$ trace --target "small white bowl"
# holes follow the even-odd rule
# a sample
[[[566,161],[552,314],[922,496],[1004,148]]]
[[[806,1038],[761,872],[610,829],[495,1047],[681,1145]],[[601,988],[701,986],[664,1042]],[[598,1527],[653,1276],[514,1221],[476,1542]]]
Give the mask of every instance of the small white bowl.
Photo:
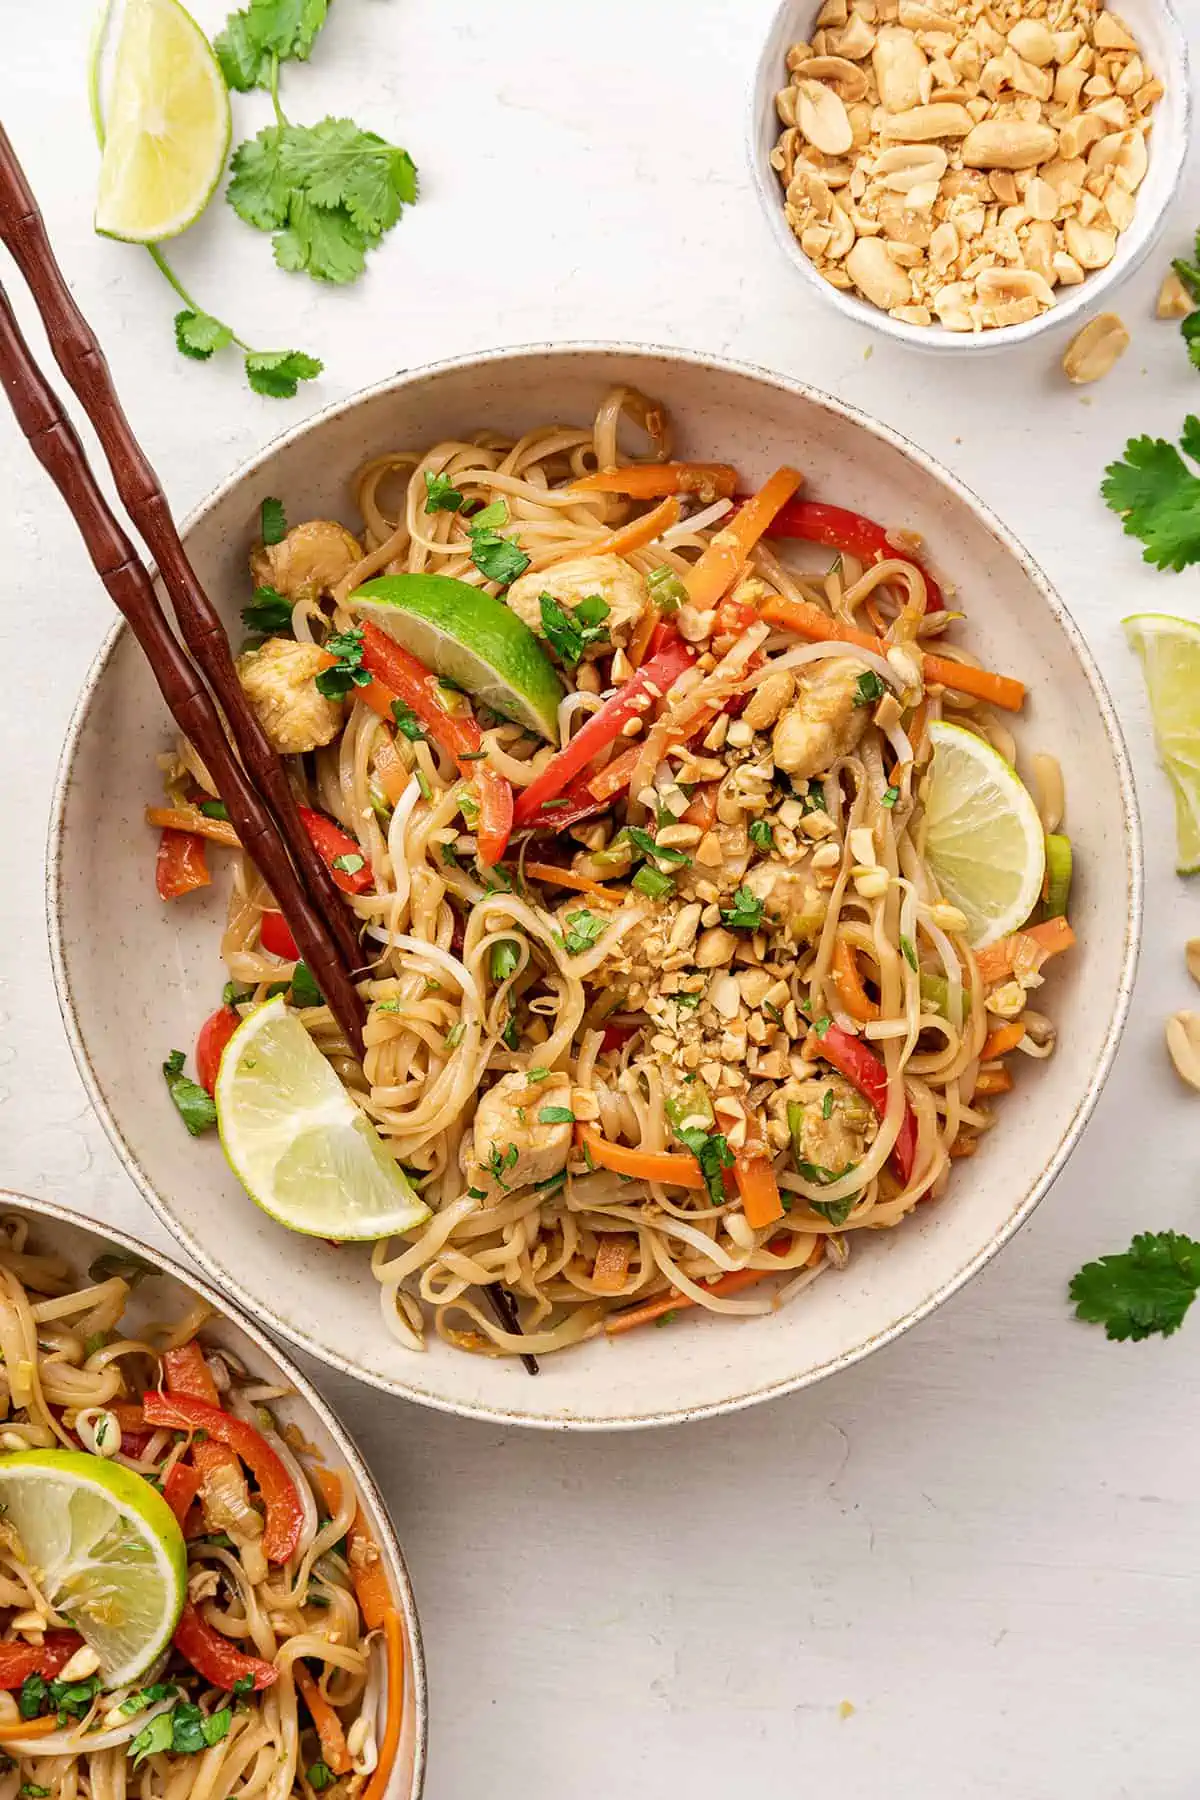
[[[216,856],[212,889],[166,906],[154,895],[154,841],[142,813],[161,785],[155,758],[174,733],[133,635],[115,626],[91,671],[71,724],[59,771],[48,853],[48,910],[57,993],[78,1065],[101,1119],[140,1190],[213,1280],[264,1323],[324,1361],[392,1392],[447,1411],[542,1427],[608,1428],[660,1424],[733,1409],[812,1382],[862,1357],[926,1315],[988,1261],[1033,1210],[1066,1160],[1107,1078],[1129,1001],[1141,922],[1141,846],[1131,775],[1117,718],[1085,644],[1045,577],[1003,525],[957,479],[893,430],[806,386],[749,366],[675,349],[562,344],[493,351],[407,372],[308,419],[227,480],[187,523],[183,537],[198,574],[234,632],[247,583],[246,556],[264,496],[281,495],[292,518],[353,516],[346,483],[358,463],[394,445],[417,446],[484,427],[517,435],[546,420],[589,420],[608,388],[632,384],[666,405],[681,456],[731,461],[751,487],[784,461],[810,470],[818,496],[922,532],[937,573],[955,583],[969,617],[970,649],[1029,684],[1027,716],[1013,722],[1021,743],[1059,757],[1065,774],[1076,863],[1071,915],[1081,946],[1054,971],[1046,1005],[1058,1024],[1061,1053],[1023,1074],[1020,1095],[939,1199],[891,1231],[863,1233],[849,1265],[779,1312],[747,1321],[696,1318],[548,1356],[532,1381],[515,1361],[464,1354],[432,1335],[424,1355],[408,1350],[386,1332],[365,1246],[334,1247],[284,1231],[250,1201],[227,1166],[214,1134],[197,1141],[185,1133],[156,1068],[173,1045],[189,1046],[220,991],[225,890]]]
[[[1166,214],[1179,186],[1187,155],[1192,105],[1186,35],[1168,0],[1116,0],[1115,8],[1143,50],[1148,67],[1164,82],[1166,92],[1154,109],[1147,174],[1137,193],[1133,223],[1120,235],[1114,259],[1073,288],[1055,288],[1056,305],[1027,323],[975,333],[954,332],[936,322],[927,328],[897,320],[851,291],[837,289],[821,277],[784,219],[783,187],[769,159],[781,133],[774,97],[786,82],[785,56],[790,44],[807,39],[822,0],[782,0],[776,11],[756,68],[751,91],[747,142],[755,187],[770,227],[788,259],[821,298],[848,319],[921,350],[958,355],[998,351],[1024,342],[1094,311],[1144,259],[1163,231]]]
[[[63,1258],[82,1278],[97,1257],[116,1251],[139,1258],[154,1270],[130,1295],[125,1316],[135,1326],[186,1316],[200,1297],[214,1311],[203,1327],[204,1339],[227,1350],[265,1384],[289,1388],[288,1394],[271,1404],[283,1425],[294,1424],[331,1469],[347,1468],[357,1491],[373,1538],[380,1550],[403,1620],[406,1642],[404,1716],[399,1748],[385,1800],[421,1800],[427,1755],[428,1699],[420,1626],[408,1571],[383,1499],[359,1452],[328,1406],[295,1364],[244,1316],[231,1310],[227,1297],[144,1242],[106,1225],[102,1230],[58,1204],[0,1188],[0,1215],[27,1218],[31,1246]]]

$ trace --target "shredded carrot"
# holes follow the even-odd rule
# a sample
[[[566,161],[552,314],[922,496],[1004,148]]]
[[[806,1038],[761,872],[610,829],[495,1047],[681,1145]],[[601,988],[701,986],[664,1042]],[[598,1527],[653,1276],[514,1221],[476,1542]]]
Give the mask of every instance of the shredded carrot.
[[[1040,962],[1074,946],[1076,939],[1073,930],[1065,918],[1057,917],[1024,929],[986,947],[978,953],[977,964],[981,979],[986,987],[1003,980],[1012,973],[1017,952],[1021,949],[1023,940],[1030,940],[1040,952]]]
[[[843,1008],[854,1020],[864,1023],[876,1020],[880,1017],[879,1007],[868,995],[864,986],[854,949],[847,941],[839,937],[835,940],[831,972],[834,985]]]
[[[906,732],[915,756],[918,752],[924,738],[927,724],[928,708],[926,700],[922,699],[914,710],[913,715]]]
[[[26,1739],[36,1739],[50,1735],[59,1729],[56,1713],[50,1715],[27,1720],[6,1721],[0,1724],[0,1743]]]
[[[390,733],[384,733],[375,750],[375,771],[380,787],[392,807],[397,804],[406,790],[412,777],[396,748]]]
[[[611,1315],[605,1322],[605,1335],[618,1336],[641,1325],[653,1322],[675,1311],[697,1306],[698,1302],[685,1294],[673,1292]],[[722,1297],[734,1295],[780,1272],[769,1268],[747,1268],[732,1272],[703,1285],[715,1295]],[[772,1239],[767,1248],[779,1255],[787,1246],[788,1238]],[[818,1239],[809,1258],[809,1266],[823,1254],[823,1243]]]
[[[705,1180],[698,1162],[691,1155],[679,1155],[667,1152],[652,1152],[610,1142],[589,1125],[576,1125],[576,1140],[588,1153],[595,1164],[621,1174],[670,1185],[699,1189],[705,1188]]]
[[[882,637],[885,633],[887,628],[886,623],[875,602],[873,594],[865,601],[865,609],[877,633]]]
[[[650,511],[614,531],[594,541],[586,547],[589,556],[608,555],[626,556],[652,542],[679,520],[680,514],[679,501],[672,495]],[[556,562],[579,553],[578,542],[570,541],[563,545],[550,560]],[[367,690],[358,689],[355,697],[361,697]]]
[[[1025,1033],[1025,1027],[1019,1022],[1012,1022],[1000,1026],[993,1030],[985,1041],[980,1052],[980,1061],[989,1061],[1002,1057],[1018,1045]]]
[[[649,605],[630,644],[628,652],[628,660],[635,669],[640,667],[646,656],[650,642],[660,622],[660,614],[655,606]]]
[[[766,621],[792,630],[813,641],[831,640],[856,644],[885,656],[889,646],[885,641],[834,619],[809,603],[773,596],[762,605],[760,617]],[[923,664],[926,680],[990,702],[1008,710],[1017,711],[1022,707],[1026,690],[1019,681],[924,651]]]
[[[619,1293],[624,1286],[632,1258],[635,1241],[630,1235],[610,1233],[601,1237],[597,1251],[592,1273],[593,1285],[598,1291],[606,1293]]]
[[[384,1732],[376,1768],[361,1794],[361,1800],[382,1800],[388,1788],[399,1745],[403,1718],[405,1664],[403,1631],[400,1615],[390,1607],[383,1620],[387,1657],[387,1711]]]
[[[584,477],[570,484],[569,491],[580,493],[613,493],[641,499],[692,492],[706,502],[733,496],[737,483],[737,473],[729,464],[646,463],[609,468]]]
[[[684,578],[691,604],[702,611],[714,608],[742,571],[756,543],[767,531],[775,516],[800,485],[803,478],[798,470],[785,466],[775,471],[759,491],[746,502],[732,519],[722,521],[709,544]]]
[[[348,1774],[353,1766],[341,1721],[302,1660],[298,1659],[293,1664],[294,1677],[317,1731],[323,1761],[336,1776]]]
[[[614,757],[609,763],[587,782],[587,791],[599,802],[623,791],[628,785],[641,754],[641,748],[636,745]]]
[[[360,1504],[347,1533],[347,1559],[359,1604],[368,1629],[379,1629],[392,1609],[392,1599],[385,1565],[372,1538]],[[342,1489],[340,1477],[318,1465],[312,1471],[331,1516],[336,1514],[341,1504]]]
[[[737,1154],[735,1161],[734,1174],[746,1221],[755,1230],[774,1223],[785,1214],[776,1177],[769,1157],[757,1146]]]
[[[538,861],[525,861],[524,872],[526,877],[609,900],[620,899],[623,890],[609,888],[568,868]]]
[[[1012,1074],[1006,1066],[991,1070],[982,1070],[977,1077],[974,1092],[976,1096],[997,1095],[1011,1091],[1014,1084]]]
[[[240,848],[240,842],[234,827],[229,821],[210,818],[196,808],[188,806],[172,807],[148,806],[145,810],[145,821],[151,826],[194,833],[230,848]]]
[[[699,785],[694,789],[690,803],[681,820],[682,823],[699,826],[702,832],[709,832],[716,821],[717,798],[720,786],[720,782],[710,782]]]

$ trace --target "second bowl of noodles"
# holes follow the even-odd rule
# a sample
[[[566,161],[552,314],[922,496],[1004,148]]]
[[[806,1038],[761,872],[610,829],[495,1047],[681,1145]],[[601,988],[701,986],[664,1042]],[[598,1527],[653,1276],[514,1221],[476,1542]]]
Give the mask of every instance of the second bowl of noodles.
[[[1027,1216],[1068,1156],[1107,1073],[1127,1005],[1140,919],[1140,849],[1126,756],[1107,696],[1068,614],[1016,542],[959,483],[902,440],[811,389],[684,353],[588,348],[502,352],[403,377],[311,421],[230,481],[188,524],[187,549],[242,651],[242,685],[279,749],[361,932],[368,1057],[353,1063],[271,900],[241,857],[202,764],[173,734],[132,641],[113,633],[70,730],[53,830],[50,913],[60,997],[85,1079],[135,1179],[196,1257],[277,1329],[337,1366],[435,1406],[546,1425],[637,1425],[724,1409],[810,1382],[896,1334],[963,1282]],[[190,1137],[171,1097],[181,1076],[211,1088],[225,1042],[263,1002],[301,1023],[409,1199],[399,1234],[366,1247],[304,1200],[301,1236],[278,1224],[312,1120],[297,1117],[288,1154],[253,1206],[210,1135]],[[221,1064],[221,1128],[238,1164],[231,1062]]]

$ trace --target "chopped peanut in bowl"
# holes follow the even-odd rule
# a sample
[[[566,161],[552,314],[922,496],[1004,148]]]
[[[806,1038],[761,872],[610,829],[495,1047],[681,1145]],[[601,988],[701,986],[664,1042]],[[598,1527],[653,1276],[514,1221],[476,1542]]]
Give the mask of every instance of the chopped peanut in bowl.
[[[1075,286],[1113,260],[1119,236],[1132,223],[1138,189],[1147,171],[1152,109],[1165,91],[1120,16],[1086,0],[824,0],[810,42],[795,42],[787,53],[788,84],[775,97],[784,130],[770,158],[783,186],[786,222],[820,275],[833,286],[860,296],[903,323],[974,333],[1026,323],[1055,305],[1055,288]]]

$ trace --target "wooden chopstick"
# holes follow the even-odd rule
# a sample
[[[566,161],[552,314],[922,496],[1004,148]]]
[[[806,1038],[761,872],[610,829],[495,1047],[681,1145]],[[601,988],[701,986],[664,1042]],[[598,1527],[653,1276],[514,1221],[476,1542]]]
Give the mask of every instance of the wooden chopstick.
[[[185,643],[223,708],[241,758],[278,822],[283,837],[348,969],[361,967],[362,957],[352,916],[330,872],[303,827],[285,769],[241,690],[226,633],[184,550],[163,489],[125,417],[98,341],[71,295],[51,247],[40,210],[5,131],[0,124],[0,235],[29,287],[45,325],[54,358],[98,434],[121,501],[156,562]],[[361,1016],[351,1044],[361,1057]]]

